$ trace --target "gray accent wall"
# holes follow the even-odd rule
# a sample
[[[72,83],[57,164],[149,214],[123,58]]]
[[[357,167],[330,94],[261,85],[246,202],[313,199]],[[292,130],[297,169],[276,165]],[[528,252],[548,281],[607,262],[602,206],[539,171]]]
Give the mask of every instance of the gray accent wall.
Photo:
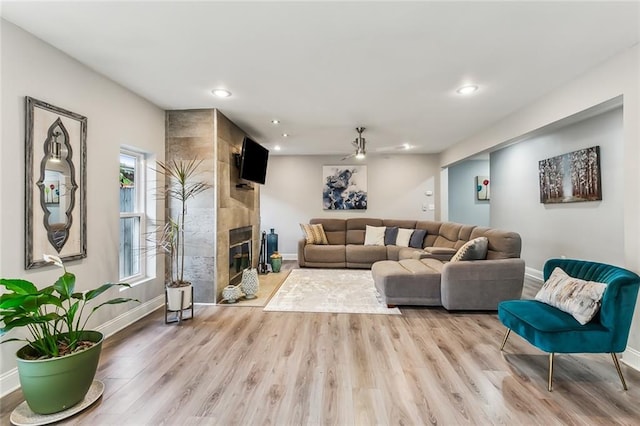
[[[342,161],[340,157],[326,156],[270,156],[266,181],[260,192],[261,228],[267,232],[273,227],[279,236],[278,249],[287,258],[296,260],[298,240],[303,236],[299,224],[306,223],[313,217],[327,217],[340,218],[363,217],[428,220],[436,219],[436,213],[439,209],[439,180],[440,172],[437,155],[403,155],[370,155],[361,163],[353,159]],[[368,210],[323,211],[322,200],[322,165],[350,165],[352,164],[366,164],[368,177]],[[426,191],[431,191],[433,195],[427,196]],[[434,210],[428,210],[432,205]]]
[[[457,164],[448,169],[448,221],[483,226],[490,226],[490,200],[477,200],[477,196],[475,184],[476,180],[476,176],[489,176],[489,160],[469,160]]]
[[[624,159],[622,107],[571,125],[536,135],[491,154],[491,226],[520,232],[523,242],[522,255],[528,267],[541,270],[546,259],[554,257],[582,258],[620,265],[624,257],[624,229],[623,225],[624,187],[622,163]],[[596,145],[600,145],[603,201],[556,204],[541,204],[539,198],[538,161]]]

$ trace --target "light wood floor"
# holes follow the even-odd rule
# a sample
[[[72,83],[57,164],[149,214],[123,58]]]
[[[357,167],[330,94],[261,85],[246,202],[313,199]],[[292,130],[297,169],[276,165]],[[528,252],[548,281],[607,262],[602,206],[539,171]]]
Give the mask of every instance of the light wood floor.
[[[221,306],[197,307],[195,319],[178,325],[164,325],[162,312],[156,312],[105,341],[97,378],[107,384],[104,396],[93,408],[62,424],[105,425],[183,425],[374,425],[540,424],[607,425],[640,423],[640,373],[622,365],[630,389],[624,393],[609,355],[557,355],[553,393],[546,390],[547,356],[512,333],[503,354],[498,350],[504,330],[494,313],[452,313],[440,308],[401,308],[403,316],[265,312],[259,306],[240,309]],[[1,400],[1,425],[9,424],[9,413],[22,400],[19,390]]]

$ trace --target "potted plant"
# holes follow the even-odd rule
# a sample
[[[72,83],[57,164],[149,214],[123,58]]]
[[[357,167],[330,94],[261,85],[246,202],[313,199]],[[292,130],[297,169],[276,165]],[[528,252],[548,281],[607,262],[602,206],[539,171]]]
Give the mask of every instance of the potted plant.
[[[157,162],[156,172],[165,177],[165,185],[159,194],[161,198],[177,201],[177,214],[168,218],[163,225],[159,227],[156,246],[168,256],[166,291],[167,299],[167,310],[172,311],[180,311],[192,305],[192,294],[191,283],[184,279],[185,241],[185,216],[187,212],[187,202],[213,186],[197,178],[202,160],[194,160],[180,161],[174,160],[167,162]]]
[[[102,333],[85,329],[89,319],[97,309],[105,305],[119,304],[139,300],[127,298],[113,298],[94,306],[85,317],[85,306],[91,301],[113,287],[130,287],[124,283],[106,283],[92,290],[81,292],[75,292],[76,276],[67,270],[59,257],[45,255],[44,259],[62,268],[64,272],[53,285],[39,289],[31,282],[20,279],[0,279],[0,285],[4,291],[0,299],[0,321],[3,325],[0,331],[0,336],[15,328],[25,327],[28,331],[27,338],[11,338],[1,342],[24,341],[28,343],[17,351],[18,372],[23,394],[31,410],[39,414],[51,414],[69,408],[82,401],[93,382],[99,359],[103,337]]]

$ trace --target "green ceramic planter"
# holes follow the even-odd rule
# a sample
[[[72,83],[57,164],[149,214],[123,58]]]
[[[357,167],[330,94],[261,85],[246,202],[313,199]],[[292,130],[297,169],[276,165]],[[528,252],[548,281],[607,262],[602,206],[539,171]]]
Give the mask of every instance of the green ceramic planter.
[[[83,400],[93,381],[98,365],[103,337],[102,333],[95,331],[86,331],[82,339],[97,343],[91,348],[58,358],[38,360],[24,360],[21,355],[31,350],[29,346],[22,347],[17,353],[18,370],[22,391],[29,408],[34,412],[40,414],[52,414],[69,408]]]

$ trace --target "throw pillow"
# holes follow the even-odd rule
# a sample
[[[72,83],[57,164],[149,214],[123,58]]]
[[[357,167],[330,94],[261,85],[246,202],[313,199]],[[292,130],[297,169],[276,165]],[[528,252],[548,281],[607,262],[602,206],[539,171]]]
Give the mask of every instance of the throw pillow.
[[[396,240],[395,245],[403,247],[409,247],[409,241],[410,243],[411,236],[414,230],[412,229],[399,228],[398,233]]]
[[[601,301],[603,294],[606,289],[606,284],[598,282],[587,281],[571,277],[560,268],[556,267],[535,297],[536,300],[553,306],[573,316],[579,323],[583,325],[589,322],[596,314],[600,308]]]
[[[329,245],[325,232],[322,224],[300,224],[302,230],[305,235],[306,240],[307,244]]]
[[[394,245],[396,241],[398,232],[398,227],[387,227],[385,232],[384,243],[386,245]]]
[[[488,239],[485,237],[479,237],[469,241],[462,246],[451,259],[451,262],[470,260],[481,260],[486,258],[488,247]]]
[[[422,249],[423,247],[423,242],[426,235],[427,231],[423,229],[417,229],[415,230],[414,230],[410,238],[409,245],[409,247]]]
[[[386,227],[376,227],[367,225],[366,228],[364,245],[385,245],[385,233]]]

